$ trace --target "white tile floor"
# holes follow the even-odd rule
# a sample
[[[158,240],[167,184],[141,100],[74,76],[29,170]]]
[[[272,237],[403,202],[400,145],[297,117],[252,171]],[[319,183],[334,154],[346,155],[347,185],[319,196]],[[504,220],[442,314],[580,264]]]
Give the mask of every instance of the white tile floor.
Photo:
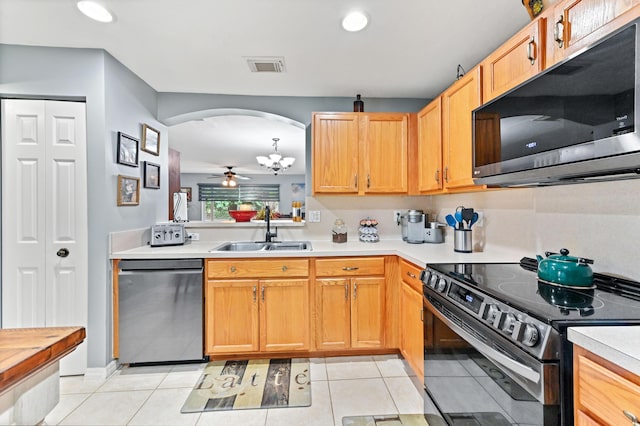
[[[190,391],[200,376],[205,364],[169,366],[122,368],[106,380],[90,379],[82,377],[61,377],[61,392],[59,405],[45,418],[45,425],[200,425],[289,426],[294,425],[317,426],[342,426],[342,416],[385,414],[407,414],[422,413],[424,409],[422,396],[411,382],[400,359],[396,356],[361,356],[357,357],[311,358],[312,402],[311,407],[223,411],[202,413],[181,414],[180,410]]]

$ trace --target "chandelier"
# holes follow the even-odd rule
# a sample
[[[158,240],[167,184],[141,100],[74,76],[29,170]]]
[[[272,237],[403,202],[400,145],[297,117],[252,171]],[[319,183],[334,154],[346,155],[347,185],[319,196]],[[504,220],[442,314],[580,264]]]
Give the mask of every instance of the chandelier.
[[[222,185],[226,187],[234,187],[238,184],[237,183],[234,176],[230,175],[226,175],[228,176],[222,181]]]
[[[261,166],[274,172],[275,176],[281,171],[283,171],[290,167],[294,162],[296,158],[290,157],[283,157],[278,151],[278,144],[279,138],[273,138],[274,144],[273,142],[274,151],[267,156],[257,156],[256,158],[258,162]]]

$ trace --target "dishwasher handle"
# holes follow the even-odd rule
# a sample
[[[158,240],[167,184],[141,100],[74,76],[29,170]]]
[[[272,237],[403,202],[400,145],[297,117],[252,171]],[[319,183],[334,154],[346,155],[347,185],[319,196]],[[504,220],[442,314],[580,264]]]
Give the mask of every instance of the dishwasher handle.
[[[119,262],[118,266],[121,271],[148,270],[169,270],[198,269],[202,270],[203,266],[203,259],[126,259]]]
[[[120,271],[118,275],[122,277],[129,276],[144,274],[165,274],[169,271],[174,271],[181,275],[203,275],[203,268],[199,269],[185,269],[181,270],[163,269],[157,269],[135,270],[128,270]]]

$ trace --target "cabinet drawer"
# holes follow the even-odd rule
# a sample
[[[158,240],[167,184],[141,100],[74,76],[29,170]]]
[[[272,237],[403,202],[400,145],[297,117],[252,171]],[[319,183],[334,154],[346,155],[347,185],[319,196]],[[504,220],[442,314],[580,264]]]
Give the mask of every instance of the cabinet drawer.
[[[384,257],[349,257],[351,258],[319,259],[316,260],[316,275],[320,277],[326,276],[330,277],[335,276],[351,276],[374,275],[384,275],[385,270],[384,263]]]
[[[626,410],[638,416],[640,414],[640,391],[639,378],[630,373],[621,370],[619,374],[608,368],[607,362],[585,351],[577,350],[574,354],[575,368],[577,372],[576,395],[576,409],[588,413],[589,417],[597,418],[616,425],[631,424],[622,411]],[[611,365],[612,369],[617,368]]]
[[[422,283],[420,277],[422,269],[406,261],[401,259],[400,262],[400,272],[402,280],[406,283],[410,285],[410,287],[421,293],[422,293]]]
[[[206,266],[207,279],[228,278],[246,278],[291,277],[308,277],[309,267],[309,259],[268,259],[252,260],[245,259],[241,260],[208,260]]]

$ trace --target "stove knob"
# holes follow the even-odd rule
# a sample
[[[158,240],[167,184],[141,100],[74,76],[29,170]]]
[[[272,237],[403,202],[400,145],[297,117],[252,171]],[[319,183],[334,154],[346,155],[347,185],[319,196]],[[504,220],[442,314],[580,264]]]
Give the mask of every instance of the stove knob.
[[[495,319],[499,316],[500,312],[500,308],[496,305],[494,304],[490,304],[486,315],[485,320],[490,323],[494,323]]]
[[[535,325],[528,323],[524,323],[524,329],[522,335],[521,342],[526,346],[532,347],[535,346],[539,339],[539,332]]]
[[[503,317],[502,322],[501,329],[508,334],[512,334],[514,330],[516,323],[517,319],[515,315],[511,313],[506,313],[508,314],[504,314],[504,319]]]
[[[435,290],[441,293],[445,291],[447,285],[447,281],[444,278],[440,278],[436,284]]]
[[[428,284],[431,274],[431,272],[427,270],[423,270],[425,271],[422,271],[421,279],[422,281],[425,285]]]
[[[430,278],[429,285],[430,287],[435,289],[436,287],[436,285],[439,279],[439,277],[437,274],[433,273]]]

